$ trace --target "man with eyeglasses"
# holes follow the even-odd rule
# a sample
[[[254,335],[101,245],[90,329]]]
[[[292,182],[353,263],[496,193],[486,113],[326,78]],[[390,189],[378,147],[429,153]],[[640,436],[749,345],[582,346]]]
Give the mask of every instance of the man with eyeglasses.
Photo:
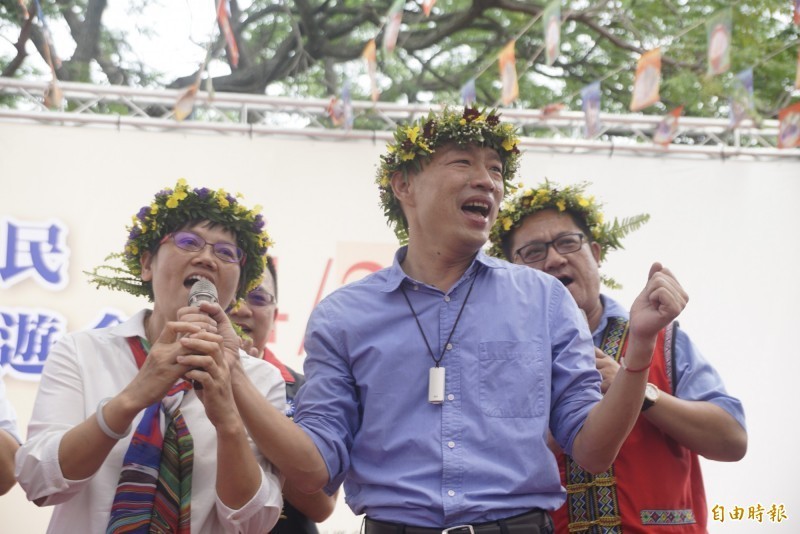
[[[561,477],[568,494],[567,503],[553,514],[557,534],[578,531],[591,533],[706,533],[707,509],[698,455],[721,461],[738,461],[746,453],[747,441],[743,409],[738,399],[728,395],[718,373],[700,354],[684,332],[674,323],[660,332],[649,371],[642,413],[611,468],[601,474],[589,475],[555,445]],[[586,184],[562,187],[547,181],[538,187],[524,190],[506,203],[491,234],[492,254],[549,273],[563,283],[585,313],[596,345],[597,367],[603,378],[601,389],[604,394],[620,370],[628,339],[629,312],[599,290],[601,281],[614,288],[616,282],[600,275],[599,266],[608,250],[621,248],[621,238],[648,220],[647,214],[605,224],[596,200],[585,193]]]
[[[232,322],[239,326],[248,339],[243,340],[243,348],[252,356],[266,360],[280,370],[282,376],[286,383],[286,416],[291,419],[295,411],[295,395],[305,381],[304,375],[287,366],[277,358],[267,346],[278,313],[277,302],[277,274],[274,259],[268,255],[266,262],[266,268],[261,285],[248,293],[244,300],[229,312]],[[269,533],[274,534],[317,534],[318,530],[315,523],[320,523],[329,517],[335,507],[337,494],[328,495],[321,491],[310,494],[298,491],[290,482],[283,486],[284,508],[279,521]]]

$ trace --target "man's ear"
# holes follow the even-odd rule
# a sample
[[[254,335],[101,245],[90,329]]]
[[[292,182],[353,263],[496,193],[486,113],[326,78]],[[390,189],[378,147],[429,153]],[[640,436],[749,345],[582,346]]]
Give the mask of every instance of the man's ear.
[[[590,245],[590,249],[593,256],[598,266],[600,265],[601,249],[600,245],[595,241],[593,241]]]
[[[142,281],[147,282],[152,281],[152,268],[153,254],[149,251],[144,251],[140,259],[141,273],[141,277]]]
[[[407,203],[410,196],[411,189],[410,172],[396,171],[392,175],[390,181],[393,192],[396,198],[403,203]]]

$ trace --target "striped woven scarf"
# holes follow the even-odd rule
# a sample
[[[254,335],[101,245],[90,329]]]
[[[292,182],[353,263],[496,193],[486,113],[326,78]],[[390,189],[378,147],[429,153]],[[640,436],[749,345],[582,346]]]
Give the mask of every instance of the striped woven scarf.
[[[165,533],[190,534],[191,488],[193,457],[193,440],[179,407],[184,391],[190,388],[188,382],[181,382],[173,387],[162,401],[147,408],[136,430],[125,455],[107,529],[107,534],[135,533]],[[149,348],[145,339],[134,337],[127,339],[140,368]],[[160,428],[160,415],[163,410],[168,423],[163,437]]]

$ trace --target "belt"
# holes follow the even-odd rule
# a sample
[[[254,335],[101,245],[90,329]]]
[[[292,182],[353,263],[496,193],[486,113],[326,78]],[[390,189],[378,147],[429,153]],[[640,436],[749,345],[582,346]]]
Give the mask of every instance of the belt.
[[[367,517],[365,521],[365,534],[548,534],[552,533],[552,522],[547,512],[538,509],[508,518],[483,523],[473,524],[457,525],[447,528],[436,528],[412,526],[375,520]]]

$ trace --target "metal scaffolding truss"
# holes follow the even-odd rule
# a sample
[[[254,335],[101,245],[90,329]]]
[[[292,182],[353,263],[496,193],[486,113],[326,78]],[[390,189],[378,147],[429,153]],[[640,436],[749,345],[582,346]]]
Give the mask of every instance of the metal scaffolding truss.
[[[0,77],[0,121],[34,122],[53,125],[128,128],[150,131],[189,131],[231,135],[264,136],[296,136],[317,139],[362,140],[389,140],[397,124],[426,115],[432,106],[421,104],[410,105],[353,101],[352,110],[356,126],[368,125],[370,129],[346,129],[333,126],[328,115],[329,99],[308,99],[197,91],[193,114],[182,122],[174,119],[174,107],[183,92],[178,90],[161,90],[60,82],[63,99],[61,110],[50,110],[43,104],[50,84],[46,81],[29,81]],[[800,149],[777,149],[778,121],[766,120],[758,124],[748,119],[732,130],[727,120],[684,117],[680,119],[676,137],[667,148],[655,143],[651,138],[662,117],[637,114],[600,114],[601,132],[592,139],[584,138],[584,114],[575,110],[548,114],[542,110],[502,109],[503,117],[520,128],[522,136],[520,144],[523,149],[567,153],[603,153],[664,157],[732,158],[758,160],[787,159],[800,160]]]

